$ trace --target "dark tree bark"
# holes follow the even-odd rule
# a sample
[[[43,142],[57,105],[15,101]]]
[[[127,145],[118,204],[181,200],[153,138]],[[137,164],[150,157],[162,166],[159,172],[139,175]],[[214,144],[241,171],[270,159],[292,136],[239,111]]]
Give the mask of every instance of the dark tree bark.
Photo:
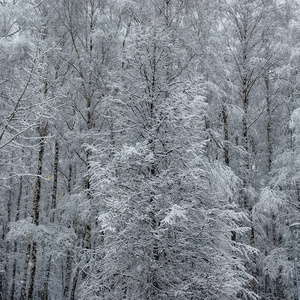
[[[38,158],[38,163],[37,176],[35,185],[33,201],[32,216],[33,224],[37,226],[39,225],[40,204],[41,196],[41,184],[43,169],[43,159],[45,148],[45,139],[48,134],[48,124],[44,123],[39,126],[38,130],[40,137],[40,146]],[[21,299],[25,300],[27,295],[26,291],[27,283],[27,276],[29,272],[29,268],[30,252],[31,250],[31,266],[29,282],[28,289],[28,295],[27,300],[33,300],[34,285],[36,270],[37,248],[37,244],[34,240],[28,243],[24,268],[23,286],[21,292]]]

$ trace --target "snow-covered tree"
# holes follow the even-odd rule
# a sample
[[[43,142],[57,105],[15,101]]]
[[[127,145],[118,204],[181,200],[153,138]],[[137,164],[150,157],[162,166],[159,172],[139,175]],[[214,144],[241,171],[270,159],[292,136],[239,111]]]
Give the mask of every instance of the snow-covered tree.
[[[256,295],[247,289],[251,277],[245,270],[239,253],[253,250],[230,239],[232,230],[242,234],[243,230],[236,224],[246,217],[234,211],[236,177],[229,169],[217,163],[210,162],[204,151],[206,145],[205,118],[206,105],[202,77],[197,74],[199,62],[190,43],[189,37],[184,37],[184,18],[180,14],[183,6],[181,1],[156,1],[152,3],[144,2],[142,6],[137,3],[133,10],[134,18],[131,23],[130,31],[125,49],[122,83],[112,102],[117,103],[116,112],[118,116],[113,132],[116,143],[108,148],[102,143],[88,147],[93,155],[93,163],[91,167],[92,190],[99,206],[99,236],[101,241],[88,265],[92,275],[81,286],[81,299],[191,299],[195,298],[216,299],[238,299],[242,295],[255,299]]]

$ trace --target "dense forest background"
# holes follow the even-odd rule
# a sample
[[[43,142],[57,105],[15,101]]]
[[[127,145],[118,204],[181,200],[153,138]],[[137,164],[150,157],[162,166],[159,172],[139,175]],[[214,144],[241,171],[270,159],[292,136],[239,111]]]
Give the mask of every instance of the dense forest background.
[[[300,220],[300,6],[297,0],[12,0],[1,0],[0,5],[0,216],[0,299],[11,300],[53,299],[156,300],[296,299],[296,292],[292,256],[292,243],[289,225]]]

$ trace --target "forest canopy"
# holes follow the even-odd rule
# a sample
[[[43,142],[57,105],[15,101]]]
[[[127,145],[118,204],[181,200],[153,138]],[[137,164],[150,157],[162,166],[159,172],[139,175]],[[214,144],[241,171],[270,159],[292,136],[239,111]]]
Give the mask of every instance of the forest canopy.
[[[102,299],[107,300],[173,300],[295,299],[297,292],[293,256],[293,241],[289,225],[300,222],[300,79],[299,75],[300,61],[300,2],[296,0],[1,0],[0,5],[0,234],[0,300]],[[300,245],[299,232],[294,232],[294,251],[298,251]]]

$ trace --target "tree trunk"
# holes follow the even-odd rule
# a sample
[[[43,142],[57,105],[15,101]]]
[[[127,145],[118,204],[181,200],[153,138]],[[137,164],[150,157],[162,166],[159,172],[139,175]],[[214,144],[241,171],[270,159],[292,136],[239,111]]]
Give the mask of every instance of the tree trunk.
[[[40,148],[38,160],[38,166],[37,177],[35,187],[33,203],[32,216],[33,220],[33,224],[37,225],[38,227],[39,223],[40,204],[41,194],[41,181],[43,165],[43,158],[45,147],[45,137],[47,134],[47,125],[44,126],[39,128],[41,138],[40,143]]]
[[[28,300],[33,300],[34,285],[35,279],[36,269],[37,251],[37,244],[34,240],[32,244],[31,261],[31,271],[29,284],[28,295]]]
[[[15,258],[14,260],[12,270],[12,283],[10,295],[10,299],[13,300],[14,300],[15,290],[16,274],[16,270],[17,262]],[[17,251],[17,243],[18,242],[14,241],[14,253],[18,252]]]
[[[53,184],[51,200],[51,204],[50,209],[51,207],[50,214],[50,223],[54,223],[55,218],[55,214],[57,195],[57,191],[58,173],[59,153],[59,144],[57,140],[55,142],[54,169],[53,172]],[[43,300],[48,300],[48,289],[51,270],[51,255],[50,257],[47,266],[45,274],[45,278],[43,296]]]
[[[268,157],[268,161],[267,165],[268,173],[270,173],[272,164],[273,147],[272,132],[272,125],[271,106],[270,86],[270,83],[269,78],[266,74],[264,77],[266,88],[266,102],[267,122],[267,137]]]
[[[48,133],[48,125],[49,124],[45,123],[38,128],[39,133],[41,138],[40,141],[40,147],[38,159],[38,164],[37,177],[35,186],[33,202],[32,215],[33,224],[37,226],[39,225],[40,202],[41,196],[41,180],[43,168],[43,159],[45,147],[45,138]],[[26,256],[24,268],[24,276],[22,289],[21,294],[22,300],[26,298],[26,290],[27,280],[28,268],[30,257],[30,248],[31,250],[31,270],[29,286],[28,291],[28,300],[33,300],[34,283],[35,279],[36,269],[37,245],[36,241],[32,241],[32,249],[31,246],[31,242],[28,243],[27,251]]]
[[[48,300],[49,292],[48,294],[49,283],[51,268],[51,255],[50,258],[49,258],[45,274],[45,279],[43,295],[43,300]]]
[[[21,293],[21,300],[27,300],[27,280],[29,268],[30,255],[31,249],[31,243],[29,242],[27,246],[25,261],[24,268],[24,272],[22,284]]]
[[[67,254],[66,271],[65,279],[64,282],[63,299],[68,299],[69,292],[70,288],[71,278],[72,263],[73,259],[71,251],[68,251]]]
[[[20,215],[20,206],[22,195],[23,183],[23,179],[24,178],[20,177],[19,190],[19,195],[18,193],[16,212],[15,221],[16,223],[19,219]],[[16,275],[16,270],[17,262],[15,258],[14,260],[12,270],[12,283],[10,297],[11,300],[14,300],[15,289]],[[18,252],[17,251],[17,243],[18,242],[14,241],[14,253]]]
[[[52,196],[51,201],[51,213],[50,222],[53,223],[55,219],[55,213],[57,197],[57,192],[58,174],[59,155],[59,144],[57,140],[55,142],[55,154],[54,161],[53,180]]]
[[[75,300],[75,296],[76,288],[78,280],[79,274],[79,268],[77,267],[75,271],[74,277],[73,278],[72,287],[71,291],[70,300]]]
[[[73,169],[73,167],[71,163],[69,165],[68,183],[67,186],[67,190],[69,194],[71,194],[72,186]]]
[[[224,161],[227,166],[231,165],[230,164],[229,157],[229,135],[228,122],[228,118],[227,109],[225,104],[223,104],[222,107],[223,128],[224,140]]]

